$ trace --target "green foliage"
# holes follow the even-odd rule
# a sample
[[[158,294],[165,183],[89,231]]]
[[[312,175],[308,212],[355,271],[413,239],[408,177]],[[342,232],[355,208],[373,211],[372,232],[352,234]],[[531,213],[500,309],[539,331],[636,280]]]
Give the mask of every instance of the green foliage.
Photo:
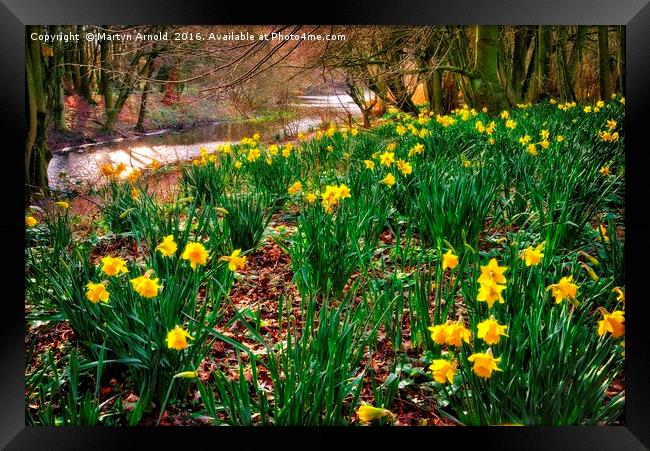
[[[221,206],[226,210],[224,218],[224,224],[232,249],[241,249],[244,251],[251,251],[256,249],[260,242],[263,234],[272,217],[271,196],[263,192],[255,191],[247,193],[240,193],[226,194],[219,199]]]

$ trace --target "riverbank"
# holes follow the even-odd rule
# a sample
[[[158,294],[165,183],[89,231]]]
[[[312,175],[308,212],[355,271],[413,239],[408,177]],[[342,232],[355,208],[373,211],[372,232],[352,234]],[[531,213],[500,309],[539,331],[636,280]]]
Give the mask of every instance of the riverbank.
[[[141,130],[136,129],[139,110],[139,99],[129,99],[121,110],[114,128],[109,132],[103,131],[105,109],[103,97],[97,95],[93,97],[93,103],[89,102],[77,93],[65,97],[65,116],[66,130],[58,130],[50,123],[47,142],[48,147],[53,154],[76,149],[126,140],[134,140],[147,136],[167,132],[181,132],[197,127],[219,123],[247,121],[253,123],[261,123],[282,119],[289,120],[296,116],[295,112],[272,110],[257,113],[247,118],[224,103],[210,102],[187,95],[183,101],[170,106],[162,103],[162,96],[152,93],[148,102],[148,106]]]

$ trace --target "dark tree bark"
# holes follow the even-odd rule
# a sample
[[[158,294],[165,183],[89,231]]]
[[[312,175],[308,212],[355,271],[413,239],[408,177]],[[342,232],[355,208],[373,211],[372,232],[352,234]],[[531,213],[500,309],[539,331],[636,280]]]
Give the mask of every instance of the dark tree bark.
[[[610,66],[610,61],[608,37],[608,30],[607,26],[598,26],[598,48],[599,70],[599,75],[600,97],[601,99],[605,100],[610,98],[612,91],[610,79],[611,79]]]
[[[46,89],[46,64],[44,60],[42,47],[40,41],[28,39],[32,33],[41,33],[40,26],[27,26],[25,54],[25,63],[28,112],[28,130],[25,148],[25,203],[29,202],[32,194],[42,188],[48,188],[47,171],[47,165],[51,156],[47,148],[46,135],[48,120]]]
[[[79,80],[78,91],[89,103],[94,104],[94,100],[92,99],[91,88],[91,72],[89,68],[88,48],[85,40],[80,40],[78,48],[79,74]],[[83,36],[84,30],[83,26],[77,26],[77,32]]]
[[[144,131],[144,122],[146,111],[147,102],[148,94],[151,88],[151,84],[149,80],[146,80],[141,96],[141,100],[140,105],[137,122],[135,129],[136,130],[141,132]],[[155,59],[149,63],[149,68],[147,72],[147,79],[149,79],[152,77],[155,69]]]
[[[104,132],[111,132],[126,101],[133,91],[138,80],[144,76],[148,71],[150,66],[157,55],[158,51],[157,45],[147,54],[142,48],[136,51],[131,61],[130,66],[119,87],[118,96],[112,108],[106,112],[106,120],[103,126]],[[146,58],[145,62],[140,70],[137,69],[141,58]]]
[[[524,81],[526,77],[526,57],[533,42],[534,33],[531,27],[526,26],[515,30],[514,37],[514,43],[512,57],[512,67],[511,72],[506,89],[507,89],[508,99],[511,105],[515,105],[523,100],[524,88]]]
[[[53,43],[53,56],[54,60],[53,75],[53,80],[50,85],[52,101],[52,112],[55,129],[59,131],[67,131],[65,120],[65,103],[64,88],[63,84],[64,80],[64,75],[63,42],[58,40]],[[58,33],[61,27],[56,26],[50,26],[51,32],[54,35]]]
[[[531,81],[530,88],[528,94],[528,102],[534,103],[538,101],[544,92],[548,71],[548,45],[549,31],[548,26],[538,26],[536,36],[537,42],[535,56],[534,75]]]
[[[109,73],[110,67],[110,49],[111,45],[110,41],[100,41],[100,64],[101,68],[100,75],[100,89],[104,99],[105,121],[108,119],[109,113],[113,108],[112,86],[111,85]],[[103,28],[108,28],[107,26],[103,26]]]
[[[499,30],[498,26],[476,26],[475,65],[475,73],[471,80],[475,98],[476,106],[481,107],[487,107],[489,112],[494,113],[502,110],[508,108],[505,90],[499,81],[497,63],[499,39]]]
[[[618,68],[618,88],[620,93],[625,96],[625,72],[626,39],[626,30],[625,26],[618,26],[618,33],[619,41],[617,62]]]
[[[576,99],[572,71],[569,65],[567,54],[567,43],[568,39],[566,29],[565,27],[559,27],[559,39],[556,57],[561,89],[560,89],[562,100],[575,101]]]
[[[435,114],[443,114],[443,98],[442,77],[442,73],[438,70],[434,70],[431,74],[427,81],[427,91],[429,104]]]
[[[370,128],[370,120],[372,112],[378,101],[378,97],[376,97],[370,101],[366,100],[364,90],[356,85],[350,78],[346,79],[347,93],[359,108],[362,114],[363,120],[363,128]]]

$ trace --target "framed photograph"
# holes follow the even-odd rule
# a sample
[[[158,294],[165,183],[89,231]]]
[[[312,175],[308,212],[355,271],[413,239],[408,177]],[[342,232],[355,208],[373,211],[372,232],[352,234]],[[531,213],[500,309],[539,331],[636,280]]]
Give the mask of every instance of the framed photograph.
[[[431,444],[473,441],[487,449],[649,449],[648,338],[641,292],[647,247],[647,221],[643,219],[645,124],[649,8],[644,0],[613,2],[496,2],[331,4],[318,14],[287,6],[206,5],[196,1],[159,4],[2,0],[3,118],[7,128],[5,194],[9,212],[2,226],[8,252],[3,287],[12,287],[4,302],[0,444],[7,449],[139,448],[162,436],[167,447],[228,438],[246,449],[274,442],[302,447],[299,437],[309,432],[330,445],[362,446],[387,434]]]

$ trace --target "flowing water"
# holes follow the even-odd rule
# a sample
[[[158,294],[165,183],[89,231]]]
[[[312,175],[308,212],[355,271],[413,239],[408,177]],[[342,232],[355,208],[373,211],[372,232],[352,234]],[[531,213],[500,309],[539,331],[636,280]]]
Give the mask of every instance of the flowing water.
[[[221,122],[198,126],[180,131],[165,131],[146,134],[134,139],[125,139],[119,138],[109,142],[63,149],[55,153],[48,166],[48,175],[51,188],[61,189],[70,184],[83,183],[95,184],[101,181],[100,167],[106,163],[115,164],[123,163],[129,168],[145,168],[154,158],[163,164],[196,158],[200,153],[199,148],[204,147],[211,151],[221,144],[238,142],[244,137],[259,133],[262,141],[275,139],[279,136],[288,137],[315,129],[319,126],[323,118],[335,116],[342,118],[346,117],[348,112],[356,115],[359,110],[348,95],[334,95],[297,96],[291,107],[298,107],[299,118],[291,121],[277,120],[258,122],[253,121]]]

